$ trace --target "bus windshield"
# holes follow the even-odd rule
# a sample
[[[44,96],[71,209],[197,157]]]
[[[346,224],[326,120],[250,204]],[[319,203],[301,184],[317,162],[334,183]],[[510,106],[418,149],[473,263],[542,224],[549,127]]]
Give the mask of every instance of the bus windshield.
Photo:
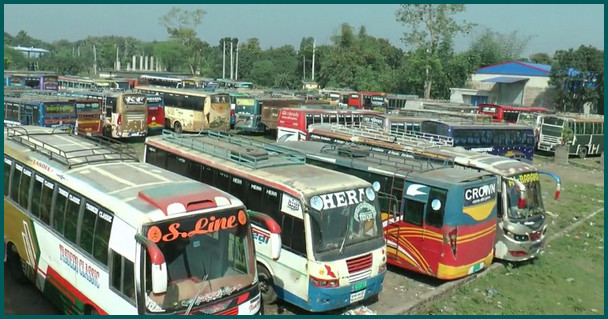
[[[76,105],[77,111],[80,112],[85,112],[100,111],[100,103],[96,102],[77,102]]]
[[[522,209],[518,209],[518,200],[519,196],[518,194],[519,188],[511,181],[507,181],[507,191],[509,207],[508,211],[509,219],[514,220],[520,220],[533,217],[536,217],[544,214],[544,207],[541,192],[541,187],[538,172],[532,173],[524,173],[513,177],[517,179],[525,185],[526,189],[526,207]]]
[[[150,226],[144,232],[151,240],[155,241],[164,255],[167,266],[168,284],[166,294],[152,294],[151,265],[149,256],[145,266],[146,272],[145,290],[147,310],[151,312],[171,312],[180,311],[222,298],[248,287],[255,282],[255,255],[246,215],[242,210],[237,213],[233,211],[227,211],[208,216],[196,216],[184,219],[170,221]]]
[[[313,240],[313,248],[317,260],[322,261],[329,258],[338,258],[343,252],[345,247],[383,237],[383,230],[379,212],[379,207],[375,192],[370,188],[364,189],[357,189],[311,197],[310,202],[311,229]]]

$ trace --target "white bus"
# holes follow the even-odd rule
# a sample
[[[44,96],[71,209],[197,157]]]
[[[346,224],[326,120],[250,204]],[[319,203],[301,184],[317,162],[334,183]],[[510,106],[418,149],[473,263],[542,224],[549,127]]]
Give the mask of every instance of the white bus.
[[[30,281],[67,314],[255,314],[261,311],[261,298],[257,277],[254,246],[249,217],[243,204],[240,200],[220,190],[139,161],[134,153],[117,146],[104,145],[101,140],[71,135],[62,131],[32,126],[4,128],[4,203],[5,267],[18,283]],[[275,252],[279,251],[280,241],[277,224],[268,224],[269,245],[276,244]],[[269,217],[261,222],[273,222]]]
[[[338,309],[359,301],[378,297],[386,271],[386,249],[377,193],[369,182],[353,176],[306,164],[303,156],[285,149],[252,140],[217,132],[193,135],[176,134],[166,129],[161,136],[150,137],[146,139],[145,161],[214,186],[228,192],[244,201],[251,214],[266,213],[281,226],[282,249],[278,260],[273,260],[268,253],[268,244],[264,235],[269,231],[265,225],[258,223],[253,224],[256,247],[259,277],[264,303],[272,303],[278,298],[308,311],[317,312]]]
[[[228,131],[230,127],[231,108],[230,95],[226,93],[210,93],[194,90],[166,88],[162,87],[141,86],[134,89],[138,92],[146,94],[153,94],[163,96],[165,105],[165,127],[172,128],[176,133],[187,132],[198,132],[205,129],[211,129],[224,131]]]

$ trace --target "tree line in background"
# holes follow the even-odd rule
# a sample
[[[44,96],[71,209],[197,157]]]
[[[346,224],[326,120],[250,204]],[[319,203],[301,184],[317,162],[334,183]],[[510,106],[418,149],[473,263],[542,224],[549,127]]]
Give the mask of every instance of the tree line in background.
[[[559,50],[552,55],[545,53],[535,53],[526,58],[521,57],[531,38],[514,33],[504,34],[488,29],[481,30],[472,40],[467,50],[458,53],[454,49],[454,38],[458,33],[470,34],[476,25],[468,22],[457,22],[453,16],[466,10],[463,4],[403,4],[395,13],[395,18],[407,28],[402,39],[407,47],[405,51],[394,46],[385,39],[368,35],[364,25],[357,29],[347,23],[341,25],[338,32],[331,39],[331,44],[314,47],[316,61],[314,65],[315,81],[322,87],[347,88],[359,91],[377,91],[413,94],[428,98],[448,99],[452,87],[466,87],[466,82],[477,68],[512,60],[553,65],[549,83],[556,88],[556,108],[578,112],[586,102],[597,106],[598,113],[603,114],[603,90],[604,52],[590,46],[581,46],[577,49]],[[95,37],[90,36],[83,40],[73,41],[61,40],[49,43],[33,38],[22,30],[14,36],[4,32],[4,69],[24,69],[31,61],[23,54],[10,47],[16,46],[44,48],[53,52],[37,60],[39,69],[56,71],[60,74],[93,75],[93,46],[95,46],[98,70],[113,70],[117,56],[124,68],[134,55],[153,56],[161,61],[167,71],[194,74],[205,77],[220,78],[224,75],[223,58],[224,42],[238,46],[238,77],[264,87],[300,89],[304,80],[310,81],[312,73],[313,37],[302,38],[299,48],[289,45],[261,49],[259,38],[251,38],[241,42],[233,38],[222,38],[216,46],[202,40],[195,30],[202,22],[206,12],[202,10],[186,11],[179,8],[173,8],[158,20],[166,29],[169,38],[165,41],[144,42],[132,37],[109,36]],[[576,85],[576,83],[591,83],[595,85]]]

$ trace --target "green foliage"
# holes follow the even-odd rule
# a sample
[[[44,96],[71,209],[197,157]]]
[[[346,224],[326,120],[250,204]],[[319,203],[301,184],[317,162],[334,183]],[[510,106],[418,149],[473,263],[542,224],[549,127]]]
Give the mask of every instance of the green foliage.
[[[4,66],[5,70],[15,70],[26,69],[28,64],[28,60],[26,56],[22,53],[5,44],[4,49]]]
[[[550,65],[554,62],[553,61],[550,55],[546,53],[535,53],[529,56],[529,58],[530,62],[534,63]]]
[[[201,24],[203,15],[207,12],[203,10],[199,9],[192,11],[183,10],[174,6],[170,11],[159,19],[160,23],[165,27],[171,39],[173,39],[185,47],[188,53],[186,57],[189,64],[191,73],[195,74],[201,59],[201,55],[206,46],[197,36],[196,28]]]
[[[397,21],[408,27],[410,31],[404,33],[403,41],[406,45],[417,49],[421,61],[424,65],[424,98],[430,98],[431,94],[432,85],[437,74],[441,72],[442,66],[441,59],[438,58],[438,52],[440,43],[444,42],[451,43],[454,36],[459,33],[468,33],[474,25],[465,21],[460,23],[455,20],[454,16],[466,10],[464,4],[402,4],[400,9],[396,13]]]
[[[476,58],[475,64],[481,67],[512,60],[518,60],[521,56],[531,38],[532,37],[520,37],[516,31],[514,31],[509,34],[502,34],[489,29],[485,29],[473,41],[470,46],[469,49],[470,54]]]
[[[555,53],[553,58],[554,62],[552,65],[549,84],[556,88],[555,102],[558,110],[574,112],[583,112],[583,106],[588,102],[591,106],[591,111],[603,114],[604,110],[603,100],[604,90],[603,80],[604,76],[604,51],[591,46],[580,46],[578,49],[560,50]],[[573,73],[569,73],[569,69],[576,71]],[[591,82],[596,84],[590,87]]]

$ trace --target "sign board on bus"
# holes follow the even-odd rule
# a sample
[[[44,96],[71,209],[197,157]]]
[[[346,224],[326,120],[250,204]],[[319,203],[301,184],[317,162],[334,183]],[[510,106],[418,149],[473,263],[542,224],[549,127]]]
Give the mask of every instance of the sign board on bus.
[[[142,95],[124,95],[123,98],[124,103],[128,105],[142,105],[146,103],[146,96]]]
[[[236,103],[236,105],[241,106],[254,106],[255,102],[255,99],[251,98],[237,98]]]

